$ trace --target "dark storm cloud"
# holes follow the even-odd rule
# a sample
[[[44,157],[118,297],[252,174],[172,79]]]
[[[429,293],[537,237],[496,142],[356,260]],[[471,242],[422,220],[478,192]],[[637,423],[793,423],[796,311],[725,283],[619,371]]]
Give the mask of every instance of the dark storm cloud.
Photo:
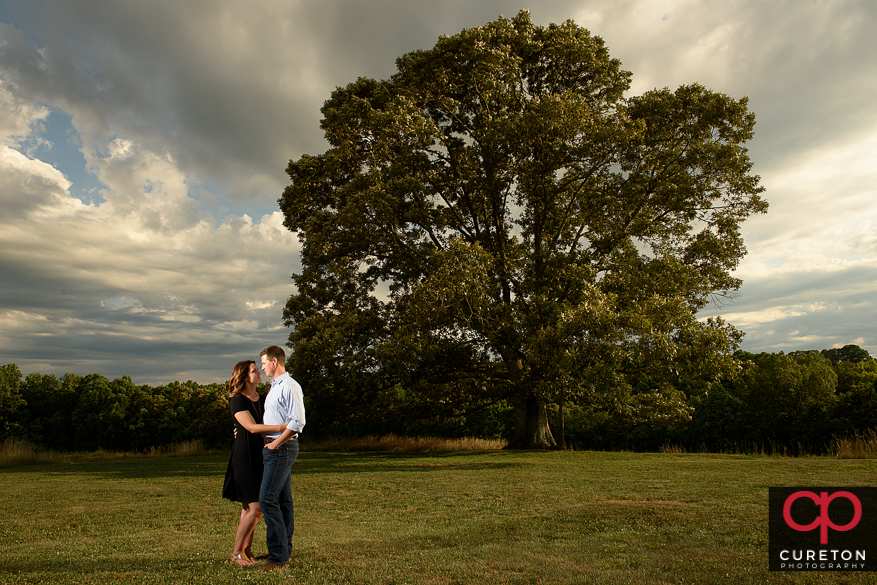
[[[3,156],[0,160],[0,269],[6,277],[0,283],[0,363],[17,362],[24,371],[129,374],[139,383],[225,379],[232,364],[270,344],[282,344],[289,333],[281,324],[282,305],[293,289],[288,276],[298,267],[297,239],[283,228],[275,203],[287,182],[287,160],[324,151],[319,109],[333,90],[362,76],[383,79],[393,75],[397,56],[433,46],[439,36],[515,14],[525,6],[511,2],[374,0],[276,1],[189,0],[185,1],[11,0],[0,12],[0,118]],[[696,82],[735,97],[748,96],[759,123],[749,150],[772,207],[768,215],[743,226],[749,254],[738,271],[745,284],[735,301],[718,310],[748,333],[743,347],[754,351],[855,342],[877,355],[877,337],[864,325],[877,319],[877,310],[865,292],[877,261],[877,210],[873,158],[877,121],[871,98],[877,88],[877,4],[870,2],[653,2],[584,0],[543,2],[530,6],[533,22],[544,25],[570,18],[604,39],[611,54],[633,73],[633,93]],[[84,169],[54,169],[23,146],[62,141],[43,126],[50,111],[62,112],[100,191],[93,205],[78,201],[67,177],[80,176]]]

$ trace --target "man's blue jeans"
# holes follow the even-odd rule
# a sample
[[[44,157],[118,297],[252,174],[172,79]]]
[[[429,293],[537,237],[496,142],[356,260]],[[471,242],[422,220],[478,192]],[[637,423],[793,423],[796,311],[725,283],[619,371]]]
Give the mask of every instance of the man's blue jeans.
[[[299,452],[299,443],[297,439],[292,439],[273,451],[263,447],[263,459],[264,467],[259,502],[264,516],[268,554],[268,562],[278,565],[284,565],[289,562],[291,555],[291,541],[294,530],[294,510],[291,487],[291,469]]]

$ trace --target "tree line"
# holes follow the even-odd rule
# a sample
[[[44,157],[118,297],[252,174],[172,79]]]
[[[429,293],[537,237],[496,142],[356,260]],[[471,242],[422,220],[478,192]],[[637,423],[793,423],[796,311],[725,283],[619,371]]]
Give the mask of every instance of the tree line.
[[[846,437],[877,428],[877,362],[861,347],[850,345],[837,349],[770,353],[735,352],[730,366],[716,376],[709,363],[702,362],[678,374],[659,375],[650,369],[632,370],[621,376],[588,381],[583,391],[582,382],[558,378],[551,387],[542,388],[547,404],[547,424],[559,445],[579,449],[656,451],[667,445],[682,447],[689,451],[730,452],[774,451],[815,454],[825,452],[834,437]],[[425,379],[420,385],[394,386],[363,395],[363,380],[341,387],[328,384],[305,386],[311,435],[346,436],[393,433],[400,435],[497,438],[512,439],[519,421],[514,404],[500,393],[474,391],[469,380],[440,385],[441,393]]]
[[[59,378],[52,374],[30,373],[24,379],[16,363],[0,366],[0,439],[19,438],[56,451],[91,451],[99,449],[115,451],[142,451],[189,441],[199,440],[209,447],[227,447],[232,441],[232,425],[225,384],[202,385],[192,381],[178,382],[162,386],[136,385],[128,375],[111,381],[100,374],[80,375],[70,372]]]
[[[864,349],[850,345],[838,349],[756,354],[740,351],[735,354],[736,372],[712,382],[690,377],[669,381],[640,380],[622,392],[604,386],[601,392],[565,401],[561,387],[554,389],[548,408],[549,422],[567,446],[584,449],[655,451],[666,445],[716,452],[748,451],[765,448],[796,453],[823,453],[834,436],[848,436],[877,428],[877,362]],[[20,438],[57,451],[88,450],[142,451],[196,439],[211,448],[228,448],[232,440],[232,423],[225,384],[174,383],[161,386],[135,385],[128,375],[111,381],[98,373],[85,376],[69,373],[59,378],[52,374],[31,373],[24,378],[16,364],[0,365],[0,439]],[[391,389],[376,400],[339,403],[337,389],[329,387],[304,388],[309,421],[304,440],[391,434],[413,436],[511,438],[515,427],[515,408],[508,400],[480,400],[467,393],[437,397],[413,387]]]
[[[735,374],[706,384],[682,380],[676,385],[639,400],[635,394],[619,408],[601,411],[587,404],[573,409],[568,426],[572,442],[600,449],[653,450],[667,444],[712,452],[760,451],[819,454],[826,451],[834,437],[849,437],[877,428],[877,362],[864,350],[853,344],[837,349],[754,354],[738,350],[734,357],[738,368]]]

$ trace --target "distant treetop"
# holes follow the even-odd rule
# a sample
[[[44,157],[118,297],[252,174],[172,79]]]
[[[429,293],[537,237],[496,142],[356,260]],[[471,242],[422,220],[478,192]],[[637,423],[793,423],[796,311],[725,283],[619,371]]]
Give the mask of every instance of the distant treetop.
[[[845,362],[858,363],[872,359],[869,353],[865,350],[856,345],[846,345],[841,348],[834,348],[826,350],[822,350],[821,354],[831,361],[834,364],[841,362]]]

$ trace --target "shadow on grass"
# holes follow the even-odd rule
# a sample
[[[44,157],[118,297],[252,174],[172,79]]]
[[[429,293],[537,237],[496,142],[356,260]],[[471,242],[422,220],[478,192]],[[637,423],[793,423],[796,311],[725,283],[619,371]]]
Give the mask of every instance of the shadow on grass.
[[[343,453],[306,451],[301,453],[293,469],[293,475],[316,474],[426,472],[449,470],[493,470],[520,467],[520,462],[509,461],[513,453],[501,451],[491,452],[394,453],[390,452],[357,452]],[[137,457],[63,463],[38,464],[0,470],[1,474],[47,474],[51,476],[91,475],[107,479],[136,479],[222,477],[226,472],[229,454],[211,454],[191,457]]]
[[[30,465],[17,468],[8,468],[0,470],[0,474],[34,474],[52,476],[92,475],[106,478],[121,479],[142,479],[172,477],[209,477],[225,473],[228,461],[228,455],[205,455],[190,457],[137,457],[61,463]]]
[[[348,473],[364,473],[430,472],[450,470],[494,470],[521,467],[521,463],[509,460],[514,453],[499,451],[484,452],[468,451],[454,452],[408,453],[382,452],[352,452],[346,453],[324,452],[302,452],[293,470],[293,474]]]

